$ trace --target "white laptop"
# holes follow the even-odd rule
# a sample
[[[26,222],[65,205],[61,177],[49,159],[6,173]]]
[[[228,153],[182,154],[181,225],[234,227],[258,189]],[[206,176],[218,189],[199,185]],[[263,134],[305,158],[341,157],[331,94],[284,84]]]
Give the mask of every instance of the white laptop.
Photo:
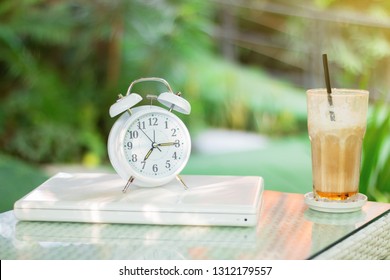
[[[263,178],[254,176],[239,177],[235,176],[207,176],[185,175],[181,176],[190,189],[185,189],[177,180],[163,186],[152,188],[143,188],[131,186],[126,193],[122,193],[123,186],[127,183],[115,174],[89,173],[58,173],[15,203],[14,208],[15,215],[19,220],[40,221],[58,221],[75,222],[108,223],[177,225],[208,225],[231,226],[255,226],[258,220],[264,186]]]

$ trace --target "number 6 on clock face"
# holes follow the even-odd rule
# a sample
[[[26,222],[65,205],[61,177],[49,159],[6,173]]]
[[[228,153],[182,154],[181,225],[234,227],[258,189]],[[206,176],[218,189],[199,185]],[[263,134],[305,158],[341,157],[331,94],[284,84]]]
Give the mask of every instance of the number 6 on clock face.
[[[189,133],[185,125],[177,116],[170,112],[157,106],[142,106],[132,109],[133,115],[123,114],[114,125],[110,133],[108,141],[108,152],[110,160],[114,168],[123,179],[128,180],[132,175],[135,179],[134,184],[147,187],[159,186],[167,183],[180,173],[185,166],[189,158],[191,150],[191,141]]]

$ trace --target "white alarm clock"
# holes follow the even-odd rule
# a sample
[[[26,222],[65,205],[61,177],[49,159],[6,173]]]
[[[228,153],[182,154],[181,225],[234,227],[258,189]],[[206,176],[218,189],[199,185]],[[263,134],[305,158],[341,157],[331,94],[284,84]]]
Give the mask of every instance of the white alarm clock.
[[[110,107],[110,116],[114,117],[123,113],[113,125],[108,138],[108,153],[111,164],[118,174],[127,181],[124,191],[132,184],[143,187],[154,187],[163,185],[176,178],[186,187],[179,175],[187,163],[191,152],[191,140],[189,132],[184,123],[170,111],[174,110],[184,114],[189,114],[191,110],[189,102],[182,98],[179,93],[174,93],[166,80],[159,78],[152,77],[138,79],[131,83],[125,96],[120,95],[116,103]],[[140,95],[131,91],[134,84],[148,81],[162,82],[170,90],[155,96],[147,96],[152,99],[156,99],[168,109],[152,105],[145,105],[132,108],[143,99]]]

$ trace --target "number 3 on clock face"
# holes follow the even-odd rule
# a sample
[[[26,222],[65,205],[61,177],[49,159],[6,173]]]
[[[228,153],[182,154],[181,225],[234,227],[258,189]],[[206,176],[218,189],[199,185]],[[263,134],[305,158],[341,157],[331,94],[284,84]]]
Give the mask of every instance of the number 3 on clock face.
[[[123,114],[113,127],[110,133],[108,143],[108,153],[113,166],[116,171],[123,179],[128,180],[131,176],[135,177],[134,184],[141,186],[158,186],[167,183],[180,173],[185,166],[189,158],[191,150],[191,141],[189,133],[185,125],[177,116],[166,110],[156,106],[143,106],[132,109],[133,115]]]

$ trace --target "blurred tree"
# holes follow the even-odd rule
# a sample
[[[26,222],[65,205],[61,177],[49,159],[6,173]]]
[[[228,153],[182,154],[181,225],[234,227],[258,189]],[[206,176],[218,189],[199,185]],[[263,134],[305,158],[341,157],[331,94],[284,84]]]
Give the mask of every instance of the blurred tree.
[[[118,2],[100,2],[84,1],[82,5],[65,1],[45,1],[39,0],[27,1],[19,0],[17,1],[2,1],[0,5],[0,70],[3,76],[0,87],[2,105],[1,126],[1,146],[7,151],[28,160],[39,162],[76,159],[89,151],[94,151],[98,156],[105,152],[98,129],[98,114],[95,110],[101,106],[101,88],[105,88],[107,56],[111,27],[107,22],[108,14],[113,18],[120,9]]]
[[[261,64],[280,77],[287,77],[295,83],[306,88],[319,87],[324,87],[321,54],[328,53],[332,79],[334,87],[357,87],[369,89],[372,97],[376,99],[383,97],[383,92],[386,92],[386,99],[390,98],[389,90],[390,84],[387,78],[390,72],[390,2],[386,1],[348,0],[339,1],[329,0],[318,0],[314,1],[304,0],[291,1],[285,0],[262,0],[246,1],[214,0],[235,16],[236,25],[234,29],[222,19],[220,25],[223,30],[227,28],[234,31],[230,32],[220,32],[221,42],[231,44],[235,46],[236,59],[246,64],[257,65]]]
[[[187,1],[146,1],[90,1],[10,0],[0,2],[0,70],[2,77],[0,84],[1,111],[0,116],[0,146],[6,151],[30,161],[39,162],[49,162],[101,158],[105,156],[105,136],[111,124],[105,114],[110,104],[115,101],[117,87],[124,89],[132,79],[137,78],[141,75],[166,75],[169,71],[168,66],[179,72],[175,67],[182,57],[203,47],[205,42],[201,35],[207,27],[198,16],[199,11],[209,12],[207,3]]]
[[[276,134],[297,131],[304,122],[304,97],[299,95],[297,90],[282,82],[270,79],[265,73],[254,70],[244,70],[215,56],[214,31],[215,5],[207,1],[164,1],[160,0],[150,1],[92,1],[9,0],[0,2],[0,68],[3,78],[0,82],[1,111],[0,116],[0,147],[7,152],[33,162],[83,161],[94,165],[106,157],[105,141],[113,122],[108,116],[108,108],[115,100],[119,90],[124,93],[131,81],[143,76],[159,76],[169,80],[174,89],[180,89],[191,102],[193,107],[192,117],[183,120],[194,128],[209,125],[239,129],[247,129]],[[150,92],[155,85],[148,85],[141,91]]]

